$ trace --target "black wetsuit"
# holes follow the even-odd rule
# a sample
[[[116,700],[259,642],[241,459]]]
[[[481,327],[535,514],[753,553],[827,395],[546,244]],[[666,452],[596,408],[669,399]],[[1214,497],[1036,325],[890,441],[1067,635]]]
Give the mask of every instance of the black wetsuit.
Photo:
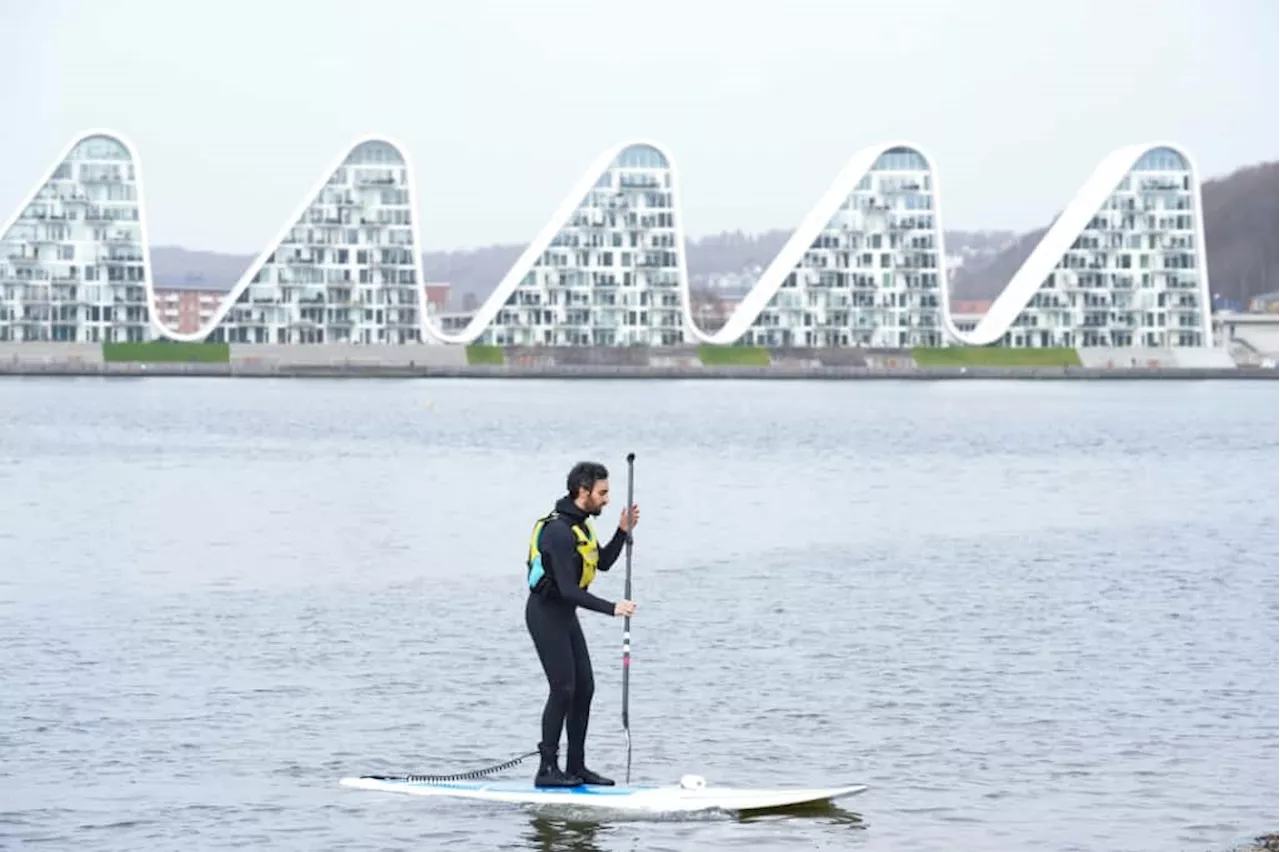
[[[596,596],[581,588],[582,562],[571,525],[582,523],[588,516],[566,496],[556,503],[555,510],[560,516],[544,526],[539,542],[546,578],[539,591],[531,591],[526,604],[526,622],[548,681],[549,691],[542,718],[542,740],[540,744],[544,764],[554,765],[562,728],[567,729],[566,771],[584,777],[584,747],[594,689],[593,671],[586,643],[576,613],[578,606],[613,616],[616,603]],[[626,533],[619,528],[609,542],[600,548],[597,571],[607,571],[618,558],[626,542]]]

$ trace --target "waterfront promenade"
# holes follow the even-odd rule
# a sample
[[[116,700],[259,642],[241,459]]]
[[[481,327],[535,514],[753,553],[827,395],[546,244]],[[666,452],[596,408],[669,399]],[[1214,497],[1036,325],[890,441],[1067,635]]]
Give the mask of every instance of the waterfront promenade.
[[[907,367],[897,369],[830,366],[699,366],[503,365],[411,365],[359,363],[303,364],[132,363],[0,362],[0,377],[34,376],[177,377],[370,379],[431,378],[697,380],[928,380],[1261,380],[1276,381],[1280,376],[1277,367],[1201,368],[1162,367],[1113,369],[1094,367]]]
[[[846,349],[781,350],[747,347],[494,347],[423,345],[400,346],[331,344],[299,346],[145,343],[138,344],[0,343],[0,376],[181,376],[303,378],[446,378],[888,380],[1014,379],[1093,380],[1169,379],[1280,379],[1275,364],[1237,364],[1224,350],[1062,349],[1057,350],[982,348],[896,350]]]

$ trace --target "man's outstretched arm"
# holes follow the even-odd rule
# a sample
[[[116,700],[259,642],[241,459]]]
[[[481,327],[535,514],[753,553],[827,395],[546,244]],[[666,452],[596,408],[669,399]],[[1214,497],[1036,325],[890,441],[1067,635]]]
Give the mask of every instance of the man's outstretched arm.
[[[608,571],[617,560],[621,554],[627,538],[627,532],[621,528],[617,528],[612,538],[600,551],[597,571]]]

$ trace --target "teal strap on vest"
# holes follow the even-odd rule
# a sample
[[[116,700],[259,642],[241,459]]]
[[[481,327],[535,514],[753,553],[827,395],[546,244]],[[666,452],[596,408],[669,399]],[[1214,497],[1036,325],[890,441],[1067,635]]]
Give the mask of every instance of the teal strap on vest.
[[[541,534],[547,523],[559,515],[555,511],[535,522],[530,541],[526,564],[527,568],[527,585],[530,591],[538,591],[547,575],[543,563],[539,544]]]
[[[533,559],[528,571],[528,586],[531,591],[536,591],[546,574],[540,554]]]

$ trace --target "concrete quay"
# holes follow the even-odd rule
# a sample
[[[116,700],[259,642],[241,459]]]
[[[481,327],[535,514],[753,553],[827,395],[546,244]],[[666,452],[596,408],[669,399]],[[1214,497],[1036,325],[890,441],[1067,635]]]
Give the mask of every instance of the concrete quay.
[[[1170,366],[1127,368],[1056,366],[1052,367],[972,366],[965,367],[913,366],[889,369],[876,367],[789,365],[746,366],[538,364],[510,365],[336,363],[265,363],[261,362],[201,363],[185,362],[163,363],[64,361],[0,361],[0,377],[181,377],[367,379],[415,378],[510,379],[744,380],[925,380],[1086,380],[1109,381],[1158,380],[1280,380],[1280,369],[1273,367],[1190,368]]]
[[[584,379],[937,380],[991,379],[1092,380],[1174,379],[1179,380],[1278,379],[1276,363],[1235,363],[1224,350],[1098,349],[1018,352],[1004,349],[981,354],[978,363],[966,363],[972,356],[962,351],[862,349],[702,349],[698,347],[490,347],[322,344],[301,346],[261,345],[35,343],[0,343],[0,376],[136,376],[316,378],[489,378]]]

